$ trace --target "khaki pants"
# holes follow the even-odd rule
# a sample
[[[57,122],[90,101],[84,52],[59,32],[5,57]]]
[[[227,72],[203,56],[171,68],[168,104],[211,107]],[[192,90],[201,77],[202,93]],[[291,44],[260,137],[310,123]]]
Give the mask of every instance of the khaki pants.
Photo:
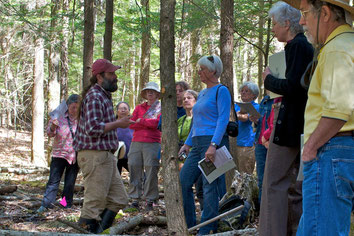
[[[83,174],[84,180],[84,200],[83,207],[81,211],[81,217],[83,218],[101,220],[100,215],[105,208],[106,208],[114,212],[117,212],[128,204],[128,196],[117,168],[117,159],[110,151],[86,150],[78,151],[78,157],[77,157],[79,166]]]
[[[300,147],[292,147],[280,146],[273,143],[274,133],[274,128],[270,139],[270,143],[267,155],[263,181],[261,202],[260,215],[260,221],[259,230],[260,236],[275,236],[296,235],[296,229],[302,213],[302,182],[296,182],[296,178],[298,171],[299,163],[297,160],[299,157]],[[274,122],[276,122],[279,110],[279,106],[274,109]]]
[[[132,142],[128,155],[128,164],[130,176],[129,193],[129,197],[136,200],[143,198],[149,201],[154,201],[159,198],[158,181],[159,161],[157,157],[160,150],[160,143],[155,143]]]

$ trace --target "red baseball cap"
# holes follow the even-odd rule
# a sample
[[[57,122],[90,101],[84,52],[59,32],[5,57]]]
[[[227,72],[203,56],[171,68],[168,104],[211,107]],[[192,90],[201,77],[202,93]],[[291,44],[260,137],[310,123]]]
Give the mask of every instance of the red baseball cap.
[[[121,68],[121,66],[117,66],[112,64],[109,60],[105,59],[99,59],[95,61],[92,66],[92,74],[95,75],[99,74],[103,72],[114,72],[119,69]]]

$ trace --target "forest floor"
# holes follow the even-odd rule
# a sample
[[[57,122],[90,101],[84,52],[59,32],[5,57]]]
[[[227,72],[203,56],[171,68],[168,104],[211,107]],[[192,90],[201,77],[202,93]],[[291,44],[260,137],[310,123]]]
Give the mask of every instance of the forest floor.
[[[15,132],[11,130],[0,128],[0,186],[4,186],[17,185],[17,191],[4,195],[0,195],[0,230],[11,230],[33,232],[81,233],[79,231],[57,220],[62,220],[76,223],[80,215],[80,210],[82,206],[83,193],[82,189],[75,191],[74,198],[74,203],[76,198],[79,204],[74,204],[72,209],[65,209],[56,204],[50,209],[42,214],[37,214],[36,210],[40,207],[42,198],[49,175],[49,168],[37,168],[31,164],[30,158],[31,136],[29,132]],[[143,209],[139,211],[131,208],[119,214],[114,225],[143,213],[144,217],[165,216],[164,199],[160,199],[152,211],[148,212]],[[123,233],[133,235],[168,235],[167,230],[167,226],[162,225],[139,225],[133,229]],[[128,172],[123,169],[122,179],[127,188],[129,177]],[[83,179],[81,173],[79,173],[76,183],[79,186],[83,184]],[[58,196],[58,199],[62,188],[61,184]]]
[[[63,220],[67,222],[77,222],[80,215],[80,210],[82,206],[83,192],[82,186],[83,180],[81,173],[79,173],[76,183],[80,187],[75,190],[74,199],[77,203],[70,209],[63,208],[56,204],[46,212],[39,214],[35,211],[40,207],[42,198],[49,175],[49,168],[37,168],[31,164],[30,157],[31,137],[31,133],[0,128],[0,187],[5,186],[16,185],[18,189],[14,192],[0,196],[0,230],[6,230],[36,232],[71,233],[76,234],[81,232],[62,222]],[[154,211],[146,212],[143,207],[140,211],[131,208],[127,208],[117,216],[114,224],[121,223],[141,214],[145,217],[156,217],[165,216],[165,207],[163,197],[154,206]],[[168,235],[167,226],[163,224],[155,225],[154,224],[148,225],[140,225],[121,234],[131,235]],[[126,187],[128,186],[129,178],[129,173],[123,169],[122,178]],[[258,224],[258,219],[257,217],[251,226],[257,228]],[[351,231],[354,232],[354,217],[352,213],[352,227]],[[197,207],[197,217],[200,217],[199,207]],[[62,188],[61,184],[58,196],[58,199]],[[162,189],[162,182],[159,188]]]

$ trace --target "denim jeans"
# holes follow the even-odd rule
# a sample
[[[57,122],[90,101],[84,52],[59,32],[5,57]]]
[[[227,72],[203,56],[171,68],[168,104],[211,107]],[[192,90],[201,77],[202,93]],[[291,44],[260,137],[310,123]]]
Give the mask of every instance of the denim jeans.
[[[256,165],[256,169],[258,180],[259,195],[258,197],[259,203],[261,202],[262,188],[263,179],[265,166],[267,153],[267,148],[260,144],[256,144],[255,147],[255,153]]]
[[[193,189],[192,190],[193,185],[198,179],[201,174],[201,172],[198,166],[198,162],[205,157],[205,153],[209,147],[211,142],[212,136],[198,136],[192,138],[193,146],[180,172],[180,178],[182,189],[183,203],[184,211],[188,228],[193,227],[196,223],[196,216]],[[204,207],[201,219],[201,223],[218,215],[218,204],[221,196],[226,192],[225,179],[224,174],[210,184],[202,174],[203,188],[203,195]],[[216,232],[217,228],[217,221],[214,222],[200,228],[199,233],[202,234],[208,234],[212,231]],[[219,147],[224,146],[228,147],[228,137],[224,136]]]
[[[50,169],[50,174],[49,178],[43,198],[42,205],[47,208],[52,208],[51,204],[54,203],[57,195],[57,191],[58,191],[61,178],[65,169],[64,187],[62,197],[66,196],[65,197],[67,203],[67,207],[71,207],[72,205],[74,189],[76,179],[79,169],[77,162],[71,165],[68,163],[66,159],[60,158],[55,158],[53,157],[51,162]]]
[[[303,212],[297,232],[297,236],[303,236],[313,235],[324,236],[349,235],[351,212],[353,207],[354,193],[354,137],[349,136],[343,137],[335,137],[331,139],[323,146],[318,151],[317,156],[314,160],[304,163],[303,200]]]

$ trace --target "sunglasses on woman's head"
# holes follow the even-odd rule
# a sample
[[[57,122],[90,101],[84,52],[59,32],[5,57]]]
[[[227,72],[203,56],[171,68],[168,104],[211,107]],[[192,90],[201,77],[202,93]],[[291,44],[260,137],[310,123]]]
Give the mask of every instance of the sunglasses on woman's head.
[[[210,62],[214,63],[214,57],[212,56],[208,56],[207,58]]]

